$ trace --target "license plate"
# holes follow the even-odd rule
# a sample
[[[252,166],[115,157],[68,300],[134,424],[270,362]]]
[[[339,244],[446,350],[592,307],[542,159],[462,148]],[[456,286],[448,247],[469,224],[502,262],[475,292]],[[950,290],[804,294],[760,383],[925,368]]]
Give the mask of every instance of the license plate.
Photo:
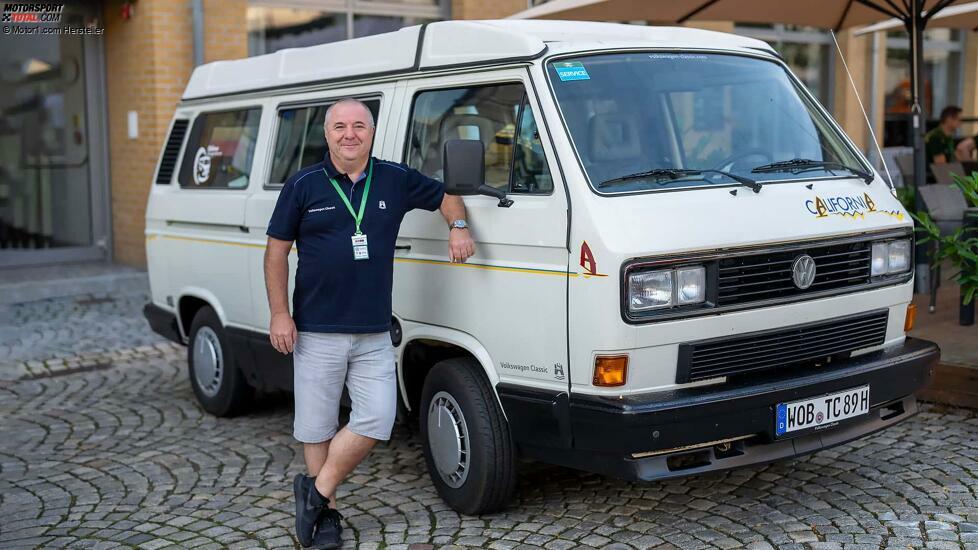
[[[869,389],[871,388],[867,385],[814,398],[787,403],[779,403],[776,408],[776,436],[780,437],[789,433],[812,428],[816,428],[865,414],[869,413]]]

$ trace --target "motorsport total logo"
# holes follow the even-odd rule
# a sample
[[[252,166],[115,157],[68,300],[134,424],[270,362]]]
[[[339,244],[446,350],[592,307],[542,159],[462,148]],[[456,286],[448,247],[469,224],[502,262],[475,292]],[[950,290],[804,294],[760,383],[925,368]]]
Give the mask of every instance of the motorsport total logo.
[[[0,22],[5,23],[61,23],[64,8],[64,4],[41,3],[5,3]]]
[[[846,195],[823,197],[816,196],[814,200],[810,199],[805,201],[804,205],[807,210],[817,218],[827,218],[831,216],[840,216],[855,219],[864,219],[868,215],[886,215],[900,220],[904,220],[904,213],[898,210],[886,210],[877,208],[876,203],[867,192],[860,195]]]

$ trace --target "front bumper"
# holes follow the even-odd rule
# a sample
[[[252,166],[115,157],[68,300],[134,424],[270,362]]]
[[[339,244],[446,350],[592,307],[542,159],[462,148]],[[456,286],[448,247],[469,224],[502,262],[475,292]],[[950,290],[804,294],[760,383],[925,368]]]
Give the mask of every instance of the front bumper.
[[[516,440],[527,457],[628,479],[652,480],[760,463],[797,456],[850,441],[902,421],[916,412],[915,392],[927,384],[941,352],[932,342],[909,338],[904,343],[853,358],[833,369],[798,377],[785,377],[752,384],[708,386],[619,397],[559,394],[548,397],[523,389],[500,384],[497,388]],[[870,414],[815,431],[775,440],[774,411],[778,403],[795,401],[869,384],[870,388]]]

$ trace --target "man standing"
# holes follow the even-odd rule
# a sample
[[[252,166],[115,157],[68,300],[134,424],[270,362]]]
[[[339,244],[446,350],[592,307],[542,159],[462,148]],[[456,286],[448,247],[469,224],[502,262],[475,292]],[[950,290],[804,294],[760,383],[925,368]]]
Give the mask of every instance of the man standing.
[[[390,439],[397,399],[394,357],[390,334],[393,257],[395,241],[403,215],[414,208],[440,209],[449,225],[449,259],[463,262],[475,252],[466,224],[462,199],[444,194],[442,184],[408,167],[369,157],[375,130],[372,114],[362,102],[348,98],[334,103],[326,112],[324,126],[329,152],[321,163],[300,170],[284,184],[270,222],[264,264],[271,318],[270,341],[280,353],[294,353],[295,438],[304,444],[304,456],[309,475],[298,474],[293,482],[296,501],[296,535],[302,545],[333,549],[342,545],[340,515],[336,510],[335,493],[337,486],[368,454],[377,441]],[[299,254],[293,299],[293,319],[288,308],[288,255],[295,240]],[[353,404],[349,423],[337,432],[339,403],[345,382]]]

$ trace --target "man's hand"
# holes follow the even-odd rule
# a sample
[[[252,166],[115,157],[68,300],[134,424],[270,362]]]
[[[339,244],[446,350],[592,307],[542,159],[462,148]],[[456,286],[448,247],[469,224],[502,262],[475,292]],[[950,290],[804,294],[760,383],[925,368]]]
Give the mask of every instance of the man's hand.
[[[449,255],[451,262],[459,262],[463,263],[475,253],[475,245],[468,229],[459,229],[450,229],[449,242]]]
[[[279,352],[287,355],[293,351],[297,336],[296,325],[288,312],[273,314],[270,325],[270,340],[274,348]]]

